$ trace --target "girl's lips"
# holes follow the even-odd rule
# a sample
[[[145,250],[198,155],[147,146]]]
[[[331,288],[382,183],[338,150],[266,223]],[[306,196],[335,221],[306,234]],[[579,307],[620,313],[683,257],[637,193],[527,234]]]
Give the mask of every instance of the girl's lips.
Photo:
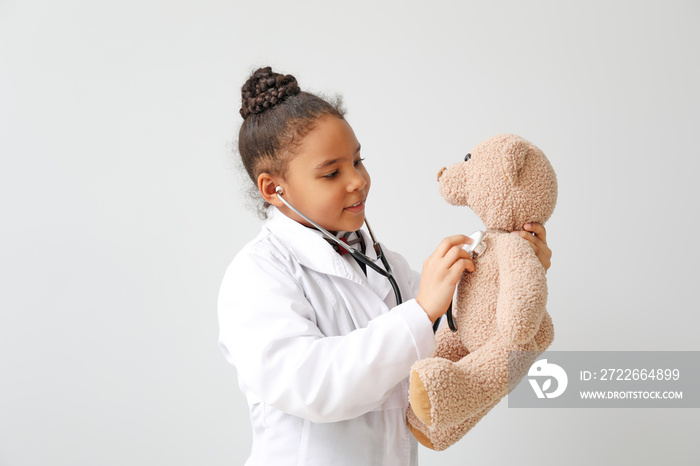
[[[362,201],[356,205],[344,208],[348,211],[355,213],[364,211],[365,206],[365,202],[364,200]]]

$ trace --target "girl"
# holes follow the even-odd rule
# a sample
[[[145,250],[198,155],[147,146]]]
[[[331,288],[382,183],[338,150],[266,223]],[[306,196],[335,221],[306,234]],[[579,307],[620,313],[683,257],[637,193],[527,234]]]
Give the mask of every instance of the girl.
[[[415,361],[431,356],[436,344],[432,324],[446,312],[462,272],[475,270],[469,255],[462,246],[472,241],[464,234],[445,238],[423,264],[422,275],[412,271],[403,257],[389,250],[375,250],[369,233],[362,228],[371,181],[360,154],[360,145],[341,108],[300,90],[294,76],[276,74],[269,67],[256,70],[243,87],[239,151],[246,169],[265,203],[268,217],[259,235],[239,252],[227,270],[222,283],[219,298],[220,346],[227,360],[237,368],[240,388],[248,400],[253,431],[253,446],[247,465],[417,465],[417,444],[406,426],[406,417],[409,370]],[[364,252],[371,260],[383,253],[404,301],[400,303],[387,278],[326,238],[314,223]],[[543,227],[535,225],[537,235],[531,241],[547,268],[548,256]]]

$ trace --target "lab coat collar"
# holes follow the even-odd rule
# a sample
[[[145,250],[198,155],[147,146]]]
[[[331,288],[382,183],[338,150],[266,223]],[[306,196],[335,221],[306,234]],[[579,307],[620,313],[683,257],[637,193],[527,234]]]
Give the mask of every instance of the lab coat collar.
[[[339,254],[334,249],[325,239],[321,232],[313,228],[307,227],[286,216],[274,206],[268,209],[268,219],[265,225],[270,232],[281,241],[303,266],[325,274],[346,278],[364,286],[369,286],[378,295],[383,298],[391,291],[391,287],[387,279],[368,267],[366,277]],[[361,229],[366,248],[365,254],[372,259],[376,259],[376,255],[369,235],[365,230]]]

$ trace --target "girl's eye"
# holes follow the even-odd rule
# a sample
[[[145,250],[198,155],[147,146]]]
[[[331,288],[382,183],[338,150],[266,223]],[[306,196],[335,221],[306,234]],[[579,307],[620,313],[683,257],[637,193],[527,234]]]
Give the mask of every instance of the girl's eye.
[[[322,176],[325,178],[330,179],[334,178],[338,175],[339,171],[340,170],[336,170],[333,172]],[[362,163],[363,160],[366,160],[363,158],[361,158],[353,162],[353,166],[357,166]]]

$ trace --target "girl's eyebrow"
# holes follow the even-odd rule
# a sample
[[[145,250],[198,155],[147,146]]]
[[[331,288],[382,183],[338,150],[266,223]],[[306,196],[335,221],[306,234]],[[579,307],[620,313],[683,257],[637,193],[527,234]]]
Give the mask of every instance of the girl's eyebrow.
[[[332,165],[342,160],[342,158],[333,158],[335,159],[330,159],[325,161],[321,163],[314,168],[318,170],[322,169],[330,165]],[[356,148],[355,154],[359,153],[362,145],[358,145],[357,150]]]

